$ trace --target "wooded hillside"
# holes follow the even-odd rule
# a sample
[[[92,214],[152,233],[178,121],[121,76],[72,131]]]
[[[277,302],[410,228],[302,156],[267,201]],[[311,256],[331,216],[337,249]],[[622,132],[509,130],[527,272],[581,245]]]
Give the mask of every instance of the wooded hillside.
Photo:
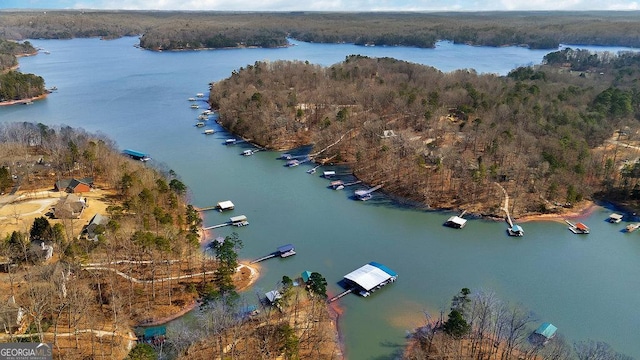
[[[640,98],[634,74],[638,74],[637,55],[629,54],[613,57],[609,54],[587,55],[593,62],[580,72],[570,71],[570,65],[580,66],[586,53],[572,50],[549,55],[546,60],[551,64],[561,57],[564,67],[547,65],[537,68],[518,68],[505,77],[478,74],[467,70],[443,73],[433,68],[387,58],[374,59],[352,55],[343,62],[326,68],[302,62],[258,62],[236,71],[228,78],[213,84],[210,99],[212,106],[220,110],[220,123],[229,129],[263,146],[284,150],[305,144],[314,144],[313,153],[329,148],[313,157],[318,162],[345,162],[350,164],[355,175],[371,185],[383,184],[383,190],[398,197],[437,208],[462,208],[484,214],[500,215],[503,186],[511,198],[510,209],[517,216],[531,213],[556,211],[560,205],[577,202],[598,192],[619,190],[628,199],[633,188],[637,188],[637,176],[631,171],[618,172],[621,158],[616,156],[616,147],[600,148],[618,129],[629,126],[624,139],[630,142],[636,134]]]
[[[210,48],[249,46],[273,47],[285,45],[287,36],[306,41],[330,43],[348,42],[363,45],[397,45],[421,47],[433,47],[438,40],[449,40],[459,43],[490,46],[519,45],[534,48],[557,48],[560,43],[571,44],[610,45],[640,47],[640,25],[637,12],[506,12],[422,13],[340,13],[305,12],[274,13],[228,12],[161,12],[139,11],[37,11],[0,12],[0,38],[15,39],[90,37],[110,38],[131,35],[142,35],[140,43],[143,48],[158,50]]]

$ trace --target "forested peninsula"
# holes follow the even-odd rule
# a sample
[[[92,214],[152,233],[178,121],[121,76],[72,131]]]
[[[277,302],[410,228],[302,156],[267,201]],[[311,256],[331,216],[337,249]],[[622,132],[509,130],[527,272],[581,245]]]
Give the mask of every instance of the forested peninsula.
[[[44,78],[33,74],[24,74],[15,70],[18,66],[17,56],[35,55],[38,51],[28,41],[22,42],[9,41],[0,38],[0,104],[34,98],[41,96],[45,93]]]
[[[542,66],[517,68],[505,77],[466,70],[444,73],[433,68],[388,58],[370,58],[354,55],[328,68],[302,62],[258,62],[236,71],[228,78],[212,84],[210,103],[220,114],[219,122],[225,127],[262,146],[274,149],[288,149],[312,143],[311,156],[318,163],[346,163],[358,178],[371,185],[381,185],[384,191],[397,199],[436,208],[462,209],[483,215],[502,216],[505,194],[510,197],[509,208],[513,216],[561,212],[584,199],[601,196],[634,204],[640,195],[639,175],[636,150],[640,95],[637,83],[640,56],[636,54],[592,54],[586,51],[569,49],[549,54]]]

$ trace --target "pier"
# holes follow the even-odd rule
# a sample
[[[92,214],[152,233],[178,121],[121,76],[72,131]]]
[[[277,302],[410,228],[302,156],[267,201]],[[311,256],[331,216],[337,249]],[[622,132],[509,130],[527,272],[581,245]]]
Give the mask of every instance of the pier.
[[[350,288],[340,293],[328,300],[329,303],[333,302],[345,296],[353,291],[353,288]]]
[[[283,258],[295,255],[296,254],[294,246],[291,244],[285,244],[287,245],[280,246],[276,251],[272,253],[254,260],[249,263],[252,264],[266,260],[272,258],[279,256],[279,257]]]

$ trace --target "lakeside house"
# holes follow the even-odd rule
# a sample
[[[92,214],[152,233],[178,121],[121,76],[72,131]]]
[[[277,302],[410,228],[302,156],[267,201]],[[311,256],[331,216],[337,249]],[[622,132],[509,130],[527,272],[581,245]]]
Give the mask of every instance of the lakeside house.
[[[98,241],[98,235],[104,231],[104,226],[109,222],[109,218],[103,215],[99,214],[95,214],[84,228],[82,234],[87,240]]]
[[[60,219],[77,219],[81,216],[83,211],[87,206],[86,201],[74,194],[69,194],[68,196],[62,199],[55,205],[53,213],[55,218]]]
[[[72,178],[70,179],[64,179],[56,181],[54,185],[54,190],[59,192],[64,191],[71,193],[78,193],[89,192],[93,186],[93,178],[84,178],[80,179]]]
[[[34,255],[38,259],[46,261],[50,259],[53,255],[53,246],[45,243],[46,242],[38,240],[36,241],[31,241],[30,248],[30,253]]]

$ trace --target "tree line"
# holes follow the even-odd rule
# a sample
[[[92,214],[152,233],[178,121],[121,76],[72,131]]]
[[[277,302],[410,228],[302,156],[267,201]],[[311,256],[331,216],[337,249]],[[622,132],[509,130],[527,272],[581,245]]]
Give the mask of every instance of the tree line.
[[[465,208],[484,214],[499,214],[503,194],[496,182],[505,188],[511,199],[512,215],[558,211],[558,205],[577,202],[596,193],[612,193],[619,189],[628,200],[639,185],[634,171],[624,172],[624,179],[617,167],[622,159],[613,149],[600,146],[618,130],[628,125],[630,138],[634,135],[640,113],[640,92],[635,81],[638,55],[625,53],[618,58],[610,54],[589,55],[603,60],[580,72],[552,64],[559,55],[553,52],[546,59],[548,65],[518,68],[505,77],[465,70],[443,73],[433,68],[388,58],[369,58],[353,54],[340,63],[325,67],[298,61],[257,62],[234,71],[230,77],[212,84],[209,103],[220,112],[219,122],[228,129],[260,145],[275,149],[283,149],[313,143],[312,158],[319,163],[348,163],[357,177],[372,185],[383,184],[383,190],[396,197],[438,208]]]
[[[0,38],[15,39],[46,38],[97,37],[107,38],[142,35],[140,45],[146,49],[165,50],[251,46],[272,47],[285,45],[288,36],[304,41],[331,43],[347,42],[363,45],[434,47],[437,40],[446,40],[473,45],[494,46],[514,45],[550,49],[557,48],[559,44],[578,44],[640,47],[640,25],[636,20],[638,12],[504,12],[376,13],[284,12],[278,13],[219,12],[82,11],[44,11],[0,12]]]
[[[629,356],[619,353],[605,342],[590,340],[577,341],[572,344],[561,334],[553,333],[549,339],[533,334],[540,323],[536,315],[519,305],[509,304],[499,299],[494,293],[480,291],[473,293],[468,288],[464,288],[452,298],[449,315],[445,318],[442,311],[438,318],[433,318],[430,314],[425,312],[425,325],[420,327],[413,332],[402,358],[407,360],[430,359],[492,359],[509,360],[514,359],[577,360],[597,359],[604,360],[631,360]]]

